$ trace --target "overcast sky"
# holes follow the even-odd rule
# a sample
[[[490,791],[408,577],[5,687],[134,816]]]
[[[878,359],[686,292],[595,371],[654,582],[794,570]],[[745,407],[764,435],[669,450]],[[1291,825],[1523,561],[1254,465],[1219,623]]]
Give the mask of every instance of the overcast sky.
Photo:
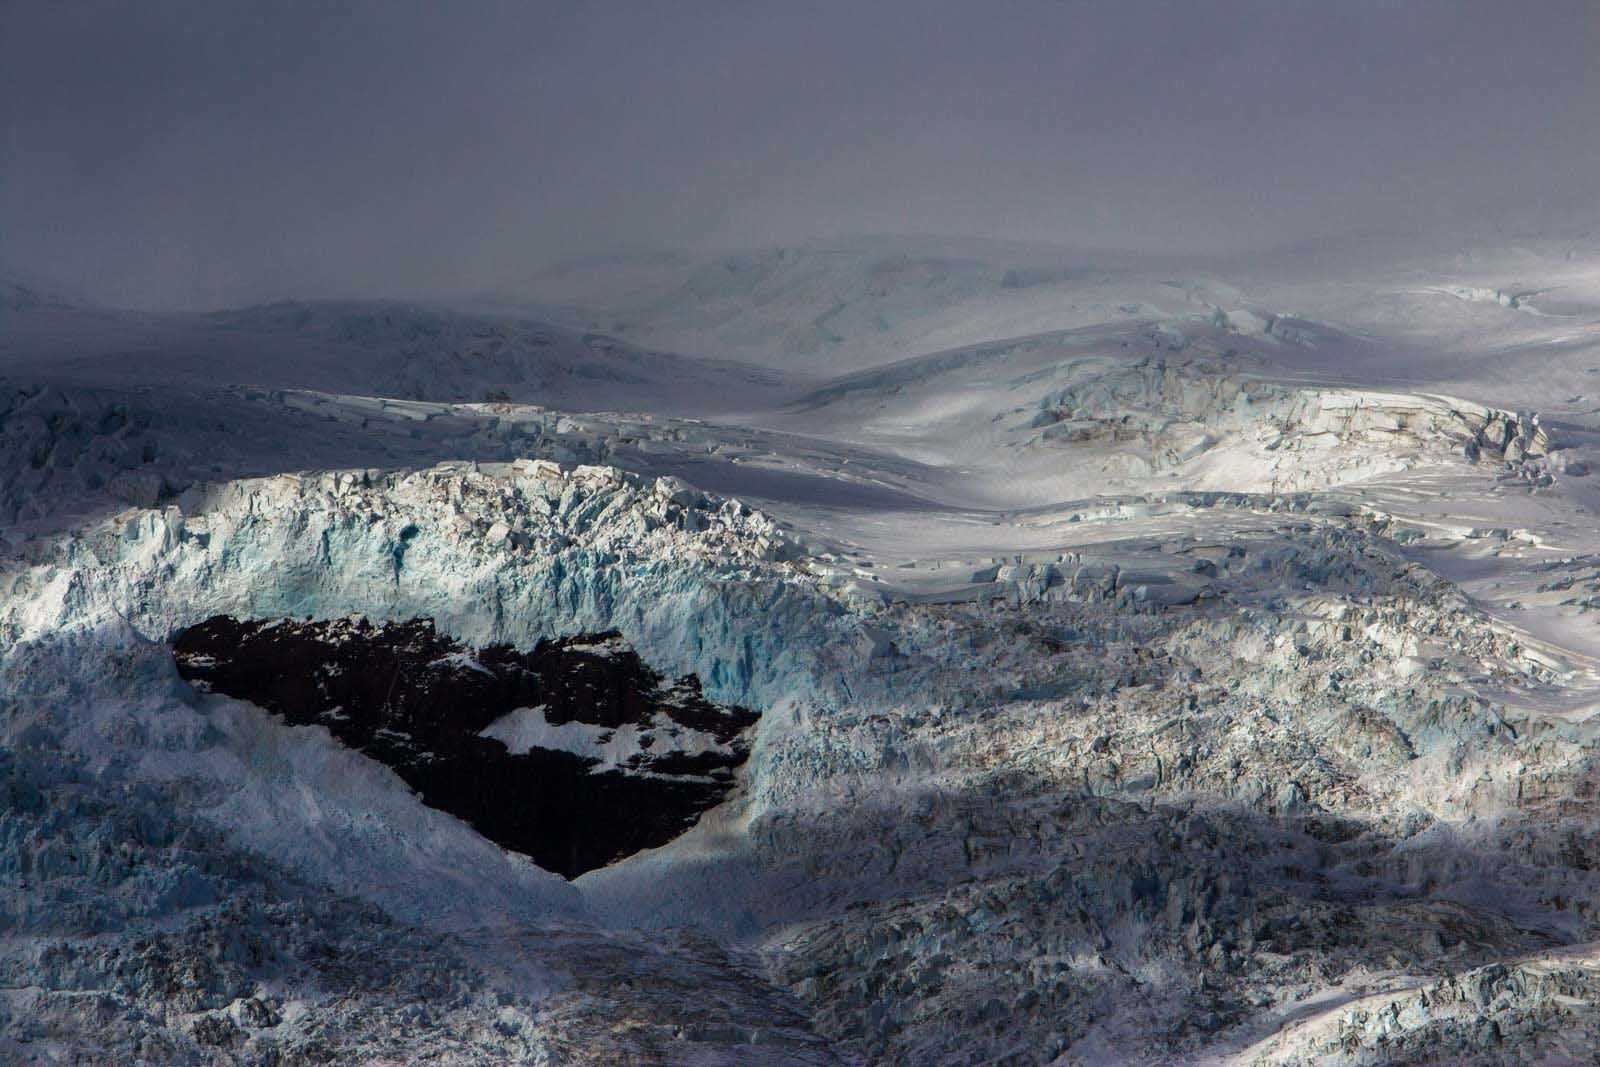
[[[290,295],[412,294],[513,286],[542,262],[624,246],[747,247],[855,232],[942,232],[1176,251],[1212,250],[1471,217],[1513,206],[1566,208],[1600,194],[1600,0],[1319,2],[976,0],[972,2],[665,0],[650,3],[316,2],[0,0],[0,258],[72,281],[109,301],[146,306],[206,306]]]

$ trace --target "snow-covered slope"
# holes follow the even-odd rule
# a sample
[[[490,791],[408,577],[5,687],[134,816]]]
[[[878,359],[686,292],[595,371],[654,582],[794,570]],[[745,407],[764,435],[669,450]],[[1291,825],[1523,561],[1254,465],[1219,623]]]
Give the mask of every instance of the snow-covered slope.
[[[840,374],[917,355],[1041,333],[1145,322],[1215,322],[1238,334],[1314,344],[1319,323],[1379,344],[1367,352],[1311,357],[1310,364],[1330,373],[1358,370],[1367,383],[1461,372],[1464,360],[1503,359],[1512,350],[1573,342],[1587,335],[1600,309],[1600,229],[1551,235],[1407,236],[1221,257],[1156,256],[992,241],[894,237],[852,238],[718,257],[636,256],[572,262],[529,279],[519,297],[480,302],[489,307],[531,307],[555,321],[625,337],[635,342],[816,374]]]
[[[1047,246],[928,238],[878,237],[840,240],[716,257],[650,256],[586,260],[553,268],[527,281],[524,300],[559,321],[672,347],[816,374],[836,373],[917,353],[1020,334],[1184,312],[1191,296],[1141,272],[1139,257],[1104,251],[1079,252]],[[517,301],[501,298],[487,306],[523,306]]]
[[[589,266],[540,296],[568,326],[388,304],[284,305],[204,316],[147,316],[57,302],[19,306],[6,322],[0,456],[0,1055],[14,1060],[686,1063],[1208,1063],[1583,1062],[1600,1043],[1595,974],[1600,605],[1600,418],[1587,398],[1600,357],[1598,260],[1579,246],[1192,265],[1107,260],[1085,273],[1055,249],[853,244],[842,258],[816,248],[709,266],[671,257],[626,265],[641,343],[840,371],[823,381],[662,355],[581,333],[613,312],[617,264]],[[493,751],[493,782],[537,761],[661,783],[698,775],[695,804],[653,814],[664,833],[563,866],[543,851],[536,811],[496,812],[495,802],[575,811],[523,784],[474,792],[459,759]],[[246,636],[274,631],[320,683],[308,704],[262,664],[231,664],[263,707],[206,688]],[[427,720],[427,698],[475,663],[492,680],[459,685]],[[384,668],[369,678],[346,659],[361,648]],[[731,733],[714,705],[749,708]]]
[[[469,314],[399,302],[289,302],[208,314],[152,314],[79,307],[31,297],[33,290],[7,289],[28,295],[9,313],[0,336],[0,366],[27,384],[289,387],[417,400],[511,400],[574,408],[642,406],[678,412],[728,411],[762,401],[783,383],[774,373],[643,350],[600,334],[575,331],[527,319]]]

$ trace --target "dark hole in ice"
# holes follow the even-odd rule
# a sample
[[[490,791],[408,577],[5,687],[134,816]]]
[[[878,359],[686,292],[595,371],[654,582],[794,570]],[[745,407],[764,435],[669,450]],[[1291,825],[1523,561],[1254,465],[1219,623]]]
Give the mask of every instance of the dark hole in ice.
[[[428,805],[460,817],[489,839],[569,878],[672,839],[724,798],[749,751],[744,732],[758,719],[755,711],[708,702],[692,674],[670,682],[648,667],[615,631],[541,641],[529,652],[501,644],[475,650],[437,633],[431,619],[378,625],[360,619],[247,621],[219,615],[176,634],[173,645],[178,671],[189,682],[258,705],[295,725],[322,724],[343,744],[391,767]]]

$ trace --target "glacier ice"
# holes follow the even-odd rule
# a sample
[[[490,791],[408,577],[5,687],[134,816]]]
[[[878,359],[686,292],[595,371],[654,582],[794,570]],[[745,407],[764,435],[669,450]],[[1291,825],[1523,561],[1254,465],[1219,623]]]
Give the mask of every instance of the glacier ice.
[[[163,344],[171,388],[152,392],[106,356],[145,322],[50,301],[17,310],[0,421],[0,1056],[211,1063],[302,1059],[684,1063],[1581,1062],[1597,1044],[1593,708],[1600,704],[1600,558],[1586,321],[1476,295],[1560,290],[1569,312],[1594,296],[1587,259],[1309,276],[1292,269],[1220,276],[1060,257],[876,248],[773,253],[713,266],[617,312],[641,335],[823,354],[849,373],[816,381],[694,363],[668,359],[573,328],[396,305],[284,306],[173,322]],[[434,619],[452,671],[473,672],[473,649],[576,638],[597,657],[625,644],[663,676],[697,675],[709,699],[761,712],[725,797],[678,837],[564,880],[437,809],[323,723],[290,724],[250,703],[186,685],[168,646],[185,629],[217,616],[352,628]],[[670,713],[608,735],[532,701],[473,727],[483,745],[596,750],[601,771],[631,764],[672,729]],[[680,730],[674,752],[721,755],[723,743]],[[289,355],[254,381],[267,339]]]

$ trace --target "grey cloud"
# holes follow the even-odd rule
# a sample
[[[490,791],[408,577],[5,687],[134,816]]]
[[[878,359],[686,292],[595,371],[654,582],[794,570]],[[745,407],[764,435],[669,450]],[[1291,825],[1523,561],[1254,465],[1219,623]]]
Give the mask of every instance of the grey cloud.
[[[78,282],[109,300],[151,306],[203,306],[288,295],[409,294],[509,287],[547,261],[617,246],[745,247],[853,231],[944,232],[1191,252],[1233,248],[1594,200],[1600,159],[1600,8],[1593,3],[1139,2],[611,3],[11,3],[0,6],[0,207],[5,259]]]

